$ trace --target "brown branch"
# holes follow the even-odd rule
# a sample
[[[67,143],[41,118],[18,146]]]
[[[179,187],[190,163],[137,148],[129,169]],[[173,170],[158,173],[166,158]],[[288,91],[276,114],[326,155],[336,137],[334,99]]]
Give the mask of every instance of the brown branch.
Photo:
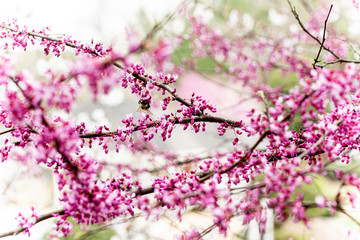
[[[61,210],[57,210],[40,216],[41,217],[37,218],[34,224],[34,225],[40,222],[50,218],[54,217],[55,214],[63,215],[64,214],[64,210],[62,208]],[[4,233],[0,234],[0,238],[16,235],[24,231],[26,229],[21,227],[21,228]]]
[[[193,105],[190,102],[185,100],[175,93],[175,91],[168,86],[161,83],[155,82],[155,86],[159,87],[159,88],[163,89],[171,95],[172,95],[173,99],[174,100],[179,102],[184,105],[188,107],[190,107]],[[138,74],[133,73],[132,76],[133,76],[139,80],[143,81],[145,84],[152,81],[154,81],[150,79],[150,78],[142,76]],[[126,68],[122,67],[120,68],[123,70]],[[114,64],[114,66],[118,67],[118,66]],[[120,65],[119,63],[118,65]]]
[[[203,122],[222,123],[226,123],[230,126],[235,127],[241,126],[238,124],[240,123],[233,120],[223,118],[210,115],[203,115],[195,117],[193,119],[189,118],[185,118],[180,120],[176,119],[172,122],[175,124],[184,124],[192,122]],[[80,137],[83,138],[105,137],[111,137],[112,135],[116,135],[119,133],[116,131],[111,131],[113,132],[95,133],[87,133],[83,135],[80,134]],[[154,127],[160,124],[162,122],[158,121],[154,121],[146,126],[146,129]],[[136,124],[133,131],[138,131],[144,129],[137,125]]]
[[[306,33],[313,39],[317,42],[319,42],[317,43],[324,46],[322,48],[329,52],[331,54],[337,59],[342,59],[339,56],[330,49],[325,46],[320,40],[309,32],[303,24],[299,17],[298,13],[296,11],[295,7],[293,7],[290,1],[291,0],[287,0],[290,7],[291,11],[298,22],[300,26],[303,30]]]
[[[0,132],[0,136],[1,135],[11,132],[15,131],[15,129],[13,128],[6,130],[2,132]]]
[[[141,41],[137,48],[128,53],[125,58],[131,54],[138,53],[146,49],[146,44],[148,40],[149,40],[169,22],[170,22],[179,11],[183,5],[185,5],[188,0],[184,0],[184,1],[180,3],[178,7],[173,12],[166,15],[165,16],[160,22],[155,23],[153,27],[152,28]]]
[[[266,184],[264,183],[259,183],[255,184],[243,187],[236,187],[230,188],[231,194],[238,194],[243,192],[247,190],[254,190],[254,189],[266,187]]]
[[[318,67],[323,68],[326,66],[339,63],[349,63],[360,64],[360,60],[343,59],[339,57],[336,53],[324,45],[325,40],[325,36],[326,26],[329,15],[331,11],[332,6],[332,4],[329,12],[325,22],[324,32],[322,41],[321,41],[316,37],[309,32],[303,24],[297,12],[296,11],[295,7],[293,7],[290,1],[291,0],[287,0],[289,4],[291,11],[293,14],[298,23],[304,32],[310,36],[313,39],[320,44],[320,48],[318,54],[318,55],[314,60],[313,68]],[[335,60],[321,64],[322,65],[317,64],[315,64],[319,62],[318,58],[322,49],[326,50],[328,52],[337,59],[335,59]]]
[[[151,186],[151,187],[144,188],[138,189],[132,192],[133,194],[134,192],[136,198],[136,196],[140,196],[150,194],[154,192],[155,188]]]
[[[356,60],[340,59],[336,59],[336,60],[328,62],[324,62],[326,63],[320,65],[316,65],[317,67],[324,68],[325,66],[334,64],[339,63],[349,63],[360,64],[360,61]]]
[[[344,214],[348,217],[355,223],[359,226],[360,226],[360,221],[359,221],[352,216],[341,207],[337,207],[336,209],[338,209],[336,210]]]
[[[331,11],[333,7],[332,3],[331,6],[325,21],[324,25],[323,38],[317,55],[315,59],[314,58],[313,68],[316,69],[316,64],[321,61],[319,60],[318,60],[320,56],[321,51],[324,46],[324,44],[326,39],[325,35],[326,37],[326,32],[327,24]]]
[[[121,224],[129,221],[141,216],[141,214],[134,214],[136,215],[126,218],[125,218],[119,221],[110,223],[95,229],[90,230],[85,233],[79,237],[74,240],[81,240],[90,239],[89,237],[99,232],[104,231],[111,227],[115,225]]]
[[[213,230],[215,229],[222,223],[223,219],[219,220],[221,221],[218,221],[205,229],[194,238],[197,240],[204,239],[202,238]]]

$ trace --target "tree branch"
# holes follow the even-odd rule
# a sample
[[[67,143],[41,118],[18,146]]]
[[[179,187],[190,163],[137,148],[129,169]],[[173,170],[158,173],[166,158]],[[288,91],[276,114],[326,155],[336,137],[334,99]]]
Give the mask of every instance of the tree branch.
[[[203,122],[222,123],[226,123],[231,126],[234,127],[238,127],[240,123],[236,121],[210,115],[202,115],[200,116],[194,117],[193,119],[189,118],[177,119],[175,119],[173,123],[176,124],[184,124],[192,122]],[[84,138],[105,137],[111,137],[112,135],[116,135],[119,133],[116,131],[111,131],[113,132],[95,133],[87,133],[78,137]],[[154,121],[146,126],[146,129],[154,127],[161,123],[160,121]],[[144,129],[137,125],[136,124],[133,131],[138,131]]]
[[[2,132],[0,132],[0,135],[2,135],[16,130],[13,128],[6,130]]]
[[[342,208],[341,207],[339,208],[338,206],[337,210],[342,213],[346,215],[348,217],[355,223],[359,226],[360,226],[360,221],[359,221],[352,216]]]
[[[170,22],[179,11],[183,5],[185,5],[188,0],[185,0],[179,4],[177,8],[173,12],[166,15],[165,16],[160,22],[155,23],[153,27],[152,28],[141,41],[137,48],[128,53],[125,58],[132,54],[141,52],[141,51],[146,49],[146,44],[148,40],[149,40],[159,31],[169,22]]]
[[[296,11],[295,7],[293,7],[290,1],[291,0],[287,0],[290,7],[291,11],[298,22],[300,26],[303,30],[306,33],[313,39],[321,45],[324,47],[321,47],[333,55],[336,59],[340,59],[341,58],[330,49],[325,46],[320,40],[309,32],[305,27],[299,17],[298,13]],[[329,13],[330,15],[330,12]]]
[[[62,215],[64,214],[64,210],[62,208],[61,210],[57,210],[40,216],[41,217],[37,218],[34,224],[34,225],[40,222],[53,217],[57,214]],[[26,229],[24,228],[19,228],[15,230],[14,230],[1,234],[0,233],[0,238],[16,235],[24,231]]]
[[[65,45],[71,48],[78,49],[80,48],[81,49],[82,47],[70,42],[65,41],[55,38],[48,36],[44,34],[40,34],[32,32],[26,32],[25,34],[32,37],[37,38],[59,43],[63,42]],[[0,26],[0,27],[11,31],[12,32],[17,32],[16,29],[9,26],[3,25]],[[93,52],[87,52],[91,54],[99,57],[101,55],[95,51],[91,51]]]
[[[325,34],[327,21],[333,5],[332,4],[325,22],[324,32],[323,36],[323,40],[321,41],[316,37],[309,32],[303,24],[299,17],[298,13],[296,11],[295,7],[293,7],[290,1],[291,0],[287,0],[290,7],[292,13],[302,29],[307,34],[313,39],[320,44],[320,48],[318,54],[318,56],[314,59],[313,68],[318,67],[323,68],[326,66],[338,63],[349,63],[360,64],[360,61],[358,60],[343,59],[339,57],[336,53],[324,45],[325,41]],[[335,60],[321,64],[322,65],[316,64],[319,62],[318,58],[322,49],[326,50],[328,52],[337,59],[335,59]]]
[[[355,60],[341,59],[336,59],[336,60],[328,62],[324,62],[324,63],[320,65],[316,65],[317,67],[324,68],[325,66],[339,63],[349,63],[360,64],[360,61]]]
[[[136,218],[141,216],[141,214],[135,214],[135,215],[128,218],[123,219],[119,221],[110,223],[110,224],[105,225],[95,229],[90,230],[85,233],[79,237],[74,240],[84,240],[93,235],[101,231],[104,231],[111,227],[115,225],[124,223],[128,221],[133,220]]]
[[[330,15],[331,11],[333,7],[332,3],[331,6],[325,21],[324,25],[323,38],[317,55],[315,59],[314,58],[313,68],[316,69],[316,64],[321,61],[319,60],[318,60],[322,49],[324,46],[324,44],[326,39],[325,35],[326,37],[326,32],[327,22]]]

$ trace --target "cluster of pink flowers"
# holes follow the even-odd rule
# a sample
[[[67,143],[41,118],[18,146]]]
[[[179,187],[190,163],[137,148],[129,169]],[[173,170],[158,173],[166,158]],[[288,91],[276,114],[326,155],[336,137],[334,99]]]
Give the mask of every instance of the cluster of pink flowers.
[[[75,49],[78,56],[67,72],[60,75],[49,70],[46,75],[46,81],[37,81],[32,74],[26,71],[15,72],[12,60],[0,55],[0,90],[5,92],[0,101],[0,122],[7,130],[0,135],[7,134],[0,152],[1,162],[16,159],[26,164],[30,161],[47,166],[56,178],[63,212],[55,215],[57,229],[50,237],[62,237],[70,233],[73,227],[70,218],[78,224],[86,225],[107,223],[115,218],[138,213],[160,217],[162,212],[168,210],[176,211],[179,221],[190,207],[195,206],[202,210],[207,209],[212,215],[214,224],[225,236],[232,218],[241,217],[244,225],[255,219],[258,223],[261,234],[265,232],[268,215],[267,208],[272,208],[278,220],[282,221],[293,215],[295,222],[301,221],[310,227],[310,220],[306,213],[307,207],[329,208],[332,214],[341,209],[341,201],[327,199],[323,196],[316,196],[311,205],[304,201],[305,197],[299,188],[313,182],[314,175],[325,176],[328,172],[324,165],[338,160],[349,164],[351,150],[360,150],[360,93],[358,89],[360,82],[359,68],[353,62],[333,69],[316,68],[307,60],[298,56],[294,44],[289,44],[281,37],[253,39],[241,34],[227,37],[228,33],[216,30],[195,17],[189,17],[190,26],[186,33],[178,37],[183,43],[189,40],[192,57],[198,59],[211,58],[215,65],[214,73],[220,75],[231,84],[248,87],[249,95],[263,106],[263,112],[250,107],[246,110],[246,119],[230,119],[217,115],[215,104],[196,93],[196,89],[187,97],[179,95],[176,88],[180,78],[175,74],[165,74],[166,63],[171,63],[171,54],[174,46],[164,39],[160,39],[155,47],[149,50],[138,42],[130,45],[129,55],[121,55],[110,49],[104,49],[102,44],[84,45],[68,37],[51,38],[47,29],[36,31],[18,25],[16,21],[2,24],[0,38],[10,41],[13,48],[17,47],[27,50],[28,43],[42,45],[46,55],[52,53],[57,57],[68,47]],[[52,114],[48,109],[54,109],[71,114],[80,88],[88,86],[95,101],[116,87],[120,87],[152,106],[159,106],[157,114],[142,113],[134,116],[131,112],[121,119],[121,125],[114,129],[104,125],[89,129],[87,124]],[[214,151],[206,157],[186,158],[180,162],[180,154],[158,148],[153,142],[157,135],[164,141],[172,137],[174,129],[179,125],[184,131],[189,128],[196,133],[208,131],[210,123],[215,124],[218,137],[231,135],[227,151]],[[119,153],[121,148],[129,149],[132,153],[145,155],[150,158],[161,157],[163,162],[154,169],[122,163],[116,164],[116,175],[109,177],[101,177],[102,170],[108,167],[105,161],[99,160],[90,153],[96,142],[108,156],[111,150]],[[265,81],[259,80],[264,71],[276,72],[285,78],[294,75],[300,80],[290,88],[272,87]],[[334,169],[338,181],[360,188],[360,179],[356,174]],[[140,52],[140,48],[154,59],[146,64],[134,64],[129,62],[130,56]],[[33,213],[29,219],[19,215],[20,226],[30,235],[29,228],[36,223],[37,214]],[[320,14],[312,18],[308,23],[310,31],[319,31],[324,20]],[[195,228],[184,233],[179,239],[201,238],[202,233]],[[345,46],[335,41],[329,41],[328,46],[339,49],[338,56],[345,57]],[[150,174],[174,168],[169,175],[152,175],[151,182],[143,183],[142,177],[148,179]],[[181,61],[193,70],[197,70],[197,62],[185,56]],[[309,38],[303,31],[293,33],[299,44]],[[355,207],[356,194],[349,192],[348,197]],[[156,69],[153,74],[146,67]],[[295,126],[296,121],[300,122],[300,127]]]
[[[38,217],[37,212],[35,208],[36,207],[31,207],[32,214],[29,217],[23,216],[20,212],[16,218],[17,221],[19,221],[19,226],[23,228],[24,228],[24,233],[30,236],[30,232],[29,229],[35,224]]]
[[[83,53],[88,53],[92,54],[96,56],[103,56],[108,54],[112,49],[104,49],[102,43],[93,44],[93,42],[90,44],[84,44],[76,40],[72,40],[70,36],[61,36],[54,38],[48,35],[50,28],[47,27],[40,31],[34,30],[28,30],[27,26],[22,27],[18,23],[16,19],[9,22],[2,22],[1,24],[2,32],[0,38],[5,40],[12,39],[12,48],[19,47],[26,51],[29,42],[33,45],[37,44],[37,43],[44,47],[44,52],[46,56],[50,53],[54,53],[55,56],[59,56],[65,49],[67,45],[75,49],[76,49],[76,54]],[[9,47],[8,43],[4,44],[3,49],[7,49]]]
[[[357,0],[352,0],[353,5],[357,8],[359,8],[359,1]]]

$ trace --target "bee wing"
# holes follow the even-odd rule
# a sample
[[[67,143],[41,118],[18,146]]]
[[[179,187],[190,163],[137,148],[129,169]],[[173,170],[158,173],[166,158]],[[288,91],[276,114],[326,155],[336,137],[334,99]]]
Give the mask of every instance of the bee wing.
[[[143,111],[149,114],[149,115],[153,115],[153,113],[149,110],[146,109],[146,110]]]
[[[148,115],[153,115],[153,113],[147,109],[142,109],[140,106],[137,110],[137,112],[142,112],[150,114]]]

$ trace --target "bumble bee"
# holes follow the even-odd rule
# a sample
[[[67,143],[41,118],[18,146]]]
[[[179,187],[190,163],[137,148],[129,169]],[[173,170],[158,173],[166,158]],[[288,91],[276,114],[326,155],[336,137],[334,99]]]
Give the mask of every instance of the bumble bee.
[[[150,105],[149,100],[145,99],[141,99],[138,101],[139,107],[137,110],[137,112],[144,112],[149,114],[152,115],[152,113],[153,112],[149,111]]]

